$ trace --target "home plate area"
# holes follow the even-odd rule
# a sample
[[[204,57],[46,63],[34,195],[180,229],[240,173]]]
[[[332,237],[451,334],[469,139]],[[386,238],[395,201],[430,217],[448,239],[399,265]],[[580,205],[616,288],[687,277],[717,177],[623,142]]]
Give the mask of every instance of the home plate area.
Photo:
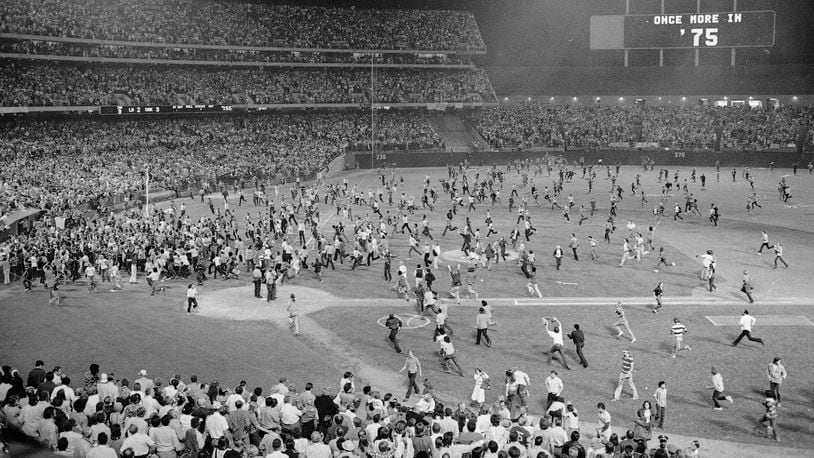
[[[803,316],[799,315],[753,315],[760,326],[814,326],[814,322]],[[739,326],[739,321],[742,316],[705,316],[714,326]]]

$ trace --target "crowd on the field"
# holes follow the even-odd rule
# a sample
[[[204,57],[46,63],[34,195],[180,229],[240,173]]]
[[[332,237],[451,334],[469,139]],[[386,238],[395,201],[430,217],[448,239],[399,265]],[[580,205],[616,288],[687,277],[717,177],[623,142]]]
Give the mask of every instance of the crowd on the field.
[[[0,106],[71,106],[177,104],[269,104],[363,103],[370,98],[371,88],[375,88],[375,101],[382,103],[415,102],[456,102],[494,100],[494,95],[485,73],[480,70],[437,70],[375,69],[372,75],[370,69],[327,68],[315,69],[154,66],[133,65],[28,63],[7,61],[0,71]]]
[[[711,148],[715,140],[715,131],[718,125],[722,126],[721,145],[727,148],[767,148],[771,145],[786,145],[797,141],[799,123],[810,123],[814,108],[785,107],[774,109],[763,109],[684,106],[603,106],[553,105],[542,103],[523,103],[487,107],[469,115],[475,126],[494,148],[513,147],[585,147],[592,148],[607,147],[614,142],[654,142],[664,146],[692,148]]]
[[[114,46],[89,43],[75,43],[52,41],[0,40],[0,52],[49,56],[68,56],[88,58],[109,58],[155,60],[173,60],[252,63],[286,63],[309,64],[337,63],[352,64],[386,64],[409,65],[471,65],[471,60],[467,55],[445,54],[415,54],[369,53],[286,51],[270,51],[235,49],[216,49],[181,47]]]
[[[7,0],[0,8],[0,32],[90,39],[169,43],[311,48],[445,50],[486,50],[473,14],[458,11],[343,8],[333,8],[208,0],[185,0],[173,1],[149,0],[134,2],[123,0],[80,0],[76,1],[52,0],[33,2],[26,0]]]
[[[49,370],[40,360],[24,379],[20,370],[3,365],[0,383],[0,421],[17,431],[20,439],[40,444],[60,456],[83,458],[124,457],[192,458],[197,457],[237,458],[260,457],[285,458],[536,458],[559,457],[596,458],[633,457],[699,457],[700,442],[692,441],[684,449],[669,443],[669,438],[660,435],[658,447],[648,448],[649,435],[639,424],[620,434],[610,432],[594,439],[580,435],[580,416],[572,404],[559,395],[551,399],[547,411],[541,416],[527,414],[525,408],[510,409],[502,396],[497,402],[445,403],[433,393],[431,384],[425,382],[418,401],[407,405],[392,393],[383,393],[372,386],[357,387],[352,372],[344,372],[337,388],[325,387],[318,389],[311,383],[294,383],[283,377],[269,389],[242,381],[234,387],[192,376],[153,377],[144,369],[130,378],[107,372],[94,362],[85,373],[71,378],[60,365]],[[527,382],[516,368],[506,372],[507,392]],[[488,383],[490,377],[481,371],[474,376]],[[649,400],[638,415],[649,415]],[[600,417],[611,421],[610,414],[603,418],[604,404],[600,403]]]
[[[15,209],[30,208],[45,209],[51,215],[60,216],[67,212],[82,211],[90,202],[103,203],[112,197],[134,199],[145,188],[145,172],[149,170],[151,187],[155,191],[215,186],[224,177],[235,179],[257,176],[273,182],[311,176],[348,148],[368,148],[373,137],[377,148],[395,147],[430,148],[442,146],[440,137],[434,132],[425,115],[414,112],[376,112],[372,137],[369,111],[332,113],[295,113],[259,115],[218,115],[188,118],[115,120],[111,119],[31,120],[7,121],[0,128],[0,216]]]

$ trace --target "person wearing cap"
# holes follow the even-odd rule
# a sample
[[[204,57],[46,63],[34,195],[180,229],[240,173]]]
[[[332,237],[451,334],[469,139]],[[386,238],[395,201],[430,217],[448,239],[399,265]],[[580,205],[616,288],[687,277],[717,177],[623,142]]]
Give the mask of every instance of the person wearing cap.
[[[669,438],[665,435],[661,435],[657,437],[659,441],[659,446],[653,455],[654,458],[669,458],[671,455],[668,448],[668,442]]]
[[[740,291],[743,292],[747,297],[749,303],[755,303],[752,296],[753,286],[753,280],[751,276],[747,270],[743,270],[742,285]]]

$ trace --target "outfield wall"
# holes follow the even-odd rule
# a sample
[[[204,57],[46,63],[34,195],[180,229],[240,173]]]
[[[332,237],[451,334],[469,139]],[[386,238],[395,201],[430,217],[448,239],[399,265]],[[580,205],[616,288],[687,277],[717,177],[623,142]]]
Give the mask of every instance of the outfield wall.
[[[797,162],[800,168],[806,168],[809,162],[814,160],[814,152],[799,154],[794,151],[725,151],[721,152],[705,151],[621,150],[606,150],[592,151],[580,150],[556,151],[465,152],[420,151],[408,152],[351,152],[347,153],[345,163],[348,169],[356,168],[365,169],[384,167],[441,167],[451,164],[458,164],[468,160],[470,165],[502,165],[517,160],[541,158],[547,156],[564,156],[571,165],[583,158],[589,163],[595,163],[600,159],[606,164],[641,165],[645,158],[651,158],[657,166],[714,166],[718,160],[722,167],[768,167],[770,162],[774,162],[777,168],[790,168]]]

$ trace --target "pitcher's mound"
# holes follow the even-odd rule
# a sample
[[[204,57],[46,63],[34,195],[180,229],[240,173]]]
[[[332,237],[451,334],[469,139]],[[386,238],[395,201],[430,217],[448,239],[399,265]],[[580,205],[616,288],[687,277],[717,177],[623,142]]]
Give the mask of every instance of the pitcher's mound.
[[[335,296],[318,289],[293,285],[284,285],[278,286],[276,300],[266,301],[266,289],[265,285],[261,288],[262,299],[255,298],[252,283],[245,286],[213,290],[201,290],[198,298],[199,306],[197,310],[199,315],[213,318],[233,320],[260,320],[281,321],[288,318],[287,305],[291,293],[295,294],[301,313],[307,313],[322,307]]]

